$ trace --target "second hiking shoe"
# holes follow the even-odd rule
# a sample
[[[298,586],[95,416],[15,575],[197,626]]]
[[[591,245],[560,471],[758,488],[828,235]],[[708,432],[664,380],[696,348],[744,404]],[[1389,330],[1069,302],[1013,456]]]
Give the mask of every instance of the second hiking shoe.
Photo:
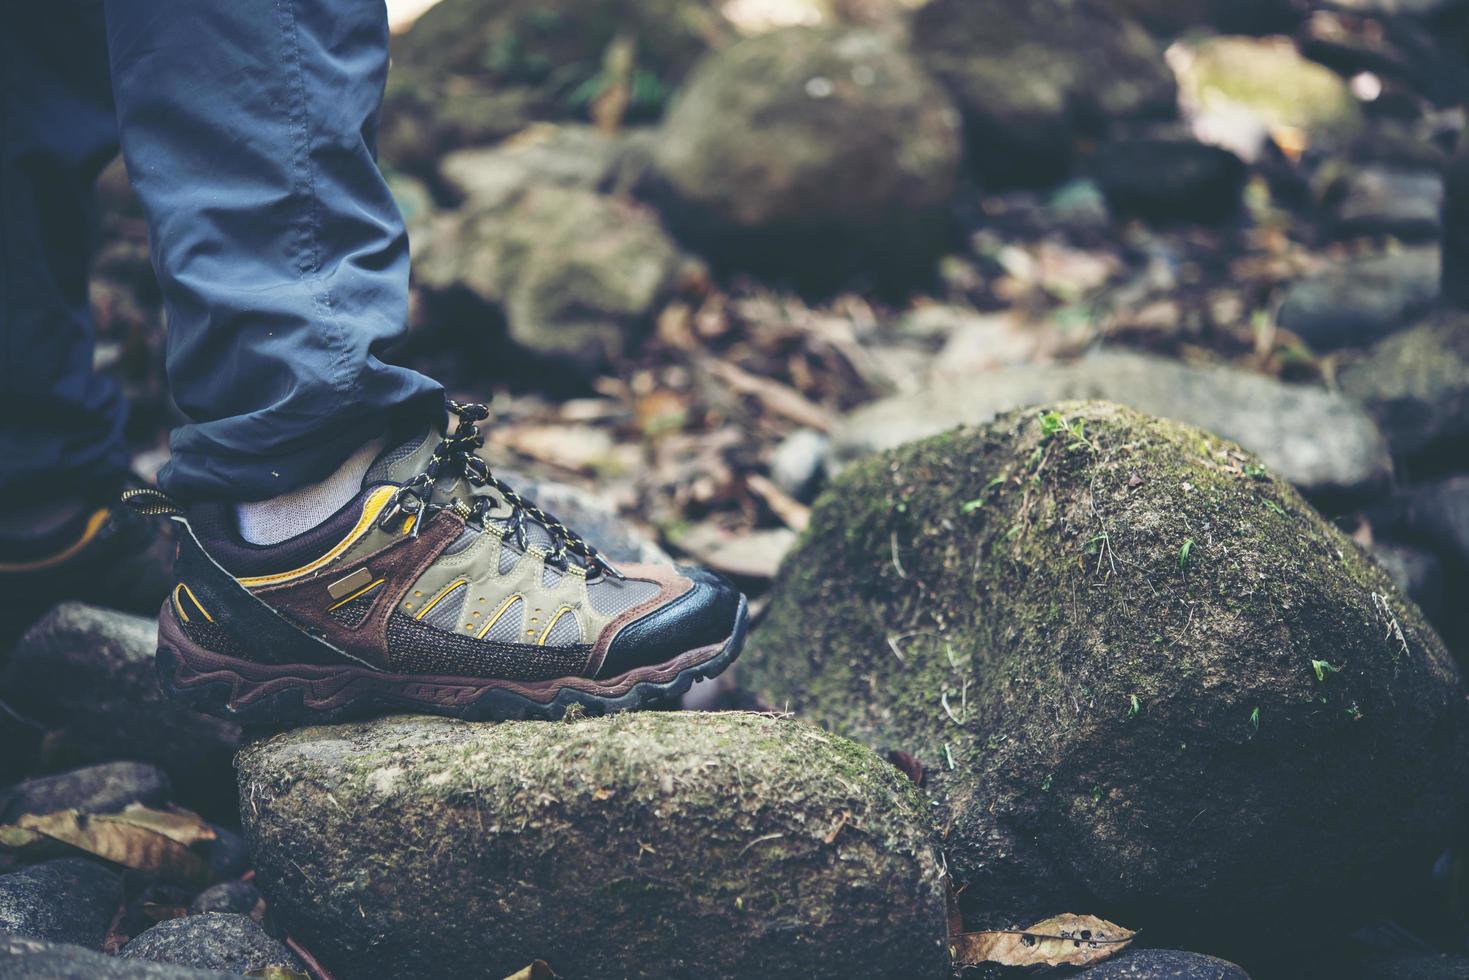
[[[447,437],[431,431],[381,455],[368,472],[357,497],[320,526],[274,546],[256,546],[240,538],[230,505],[200,505],[182,511],[156,491],[134,491],[128,501],[145,513],[172,517],[182,525],[175,585],[160,614],[158,666],[163,688],[198,709],[258,726],[314,723],[395,711],[425,712],[471,719],[556,718],[575,705],[592,714],[637,708],[719,673],[738,655],[745,631],[746,599],[725,579],[701,569],[655,565],[614,566],[576,534],[492,475],[475,452],[483,441],[475,426],[488,414],[483,405],[450,403],[460,422]]]

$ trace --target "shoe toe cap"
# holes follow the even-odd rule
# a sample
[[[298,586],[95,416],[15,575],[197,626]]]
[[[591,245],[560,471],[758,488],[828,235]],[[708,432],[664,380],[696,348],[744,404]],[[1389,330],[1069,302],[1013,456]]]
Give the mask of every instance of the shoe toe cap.
[[[634,669],[663,663],[689,651],[724,642],[734,634],[742,611],[742,595],[734,585],[722,576],[703,568],[679,566],[678,572],[693,583],[689,590],[624,626],[614,635],[598,674],[599,679],[614,677]]]

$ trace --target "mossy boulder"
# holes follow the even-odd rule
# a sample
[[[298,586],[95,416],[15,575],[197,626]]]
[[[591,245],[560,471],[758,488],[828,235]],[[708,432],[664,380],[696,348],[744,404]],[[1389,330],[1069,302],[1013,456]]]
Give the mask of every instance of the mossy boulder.
[[[1382,341],[1340,371],[1339,382],[1343,393],[1362,402],[1377,420],[1394,453],[1407,458],[1469,438],[1469,315],[1446,311]]]
[[[808,531],[777,577],[769,610],[742,662],[742,679],[770,702],[880,749],[905,751],[918,758],[965,913],[1013,908],[1042,914],[1083,909],[1147,931],[1151,942],[1185,942],[1225,954],[1323,917],[1364,914],[1437,847],[1459,812],[1465,772],[1464,696],[1457,667],[1417,610],[1363,552],[1237,446],[1190,427],[1104,403],[1077,402],[1010,413],[983,427],[954,431],[856,463],[815,506]]]
[[[237,759],[244,822],[265,896],[291,933],[339,976],[502,978],[541,957],[563,977],[777,977],[947,977],[943,885],[920,794],[905,776],[858,745],[799,723],[746,714],[663,713],[557,723],[474,724],[414,717],[291,732],[245,748]]]
[[[1114,121],[1172,117],[1176,112],[1177,85],[1158,44],[1144,29],[1101,0],[1036,0],[1020,4],[1009,0],[932,0],[917,11],[912,22],[912,45],[919,59],[953,95],[963,114],[970,159],[982,176],[994,181],[1034,184],[1055,180],[1067,172],[1077,140],[1105,132]]]
[[[711,55],[693,72],[661,127],[643,190],[659,204],[676,233],[721,263],[820,287],[851,274],[898,281],[930,261],[945,242],[946,219],[960,161],[960,117],[946,94],[892,38],[870,29],[791,27],[748,39]]]

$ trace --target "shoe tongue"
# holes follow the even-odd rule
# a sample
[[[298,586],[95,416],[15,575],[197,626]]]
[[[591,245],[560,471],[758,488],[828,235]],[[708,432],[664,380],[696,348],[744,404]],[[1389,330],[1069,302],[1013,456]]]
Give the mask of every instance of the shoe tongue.
[[[382,452],[369,468],[362,482],[362,488],[384,483],[403,484],[427,468],[442,435],[429,426],[404,442]],[[473,493],[494,495],[502,508],[506,504],[492,488],[475,489],[466,486],[456,477],[446,477],[441,479],[436,489],[436,501],[445,502],[449,496],[469,497]],[[525,545],[544,551],[551,551],[555,541],[549,530],[538,521],[527,516],[522,520]],[[487,523],[506,533],[514,530],[508,515],[489,519]],[[582,563],[578,556],[570,555],[572,562]]]
[[[373,462],[363,477],[361,488],[384,483],[403,484],[426,468],[441,437],[430,427],[426,427],[406,440],[383,451]]]

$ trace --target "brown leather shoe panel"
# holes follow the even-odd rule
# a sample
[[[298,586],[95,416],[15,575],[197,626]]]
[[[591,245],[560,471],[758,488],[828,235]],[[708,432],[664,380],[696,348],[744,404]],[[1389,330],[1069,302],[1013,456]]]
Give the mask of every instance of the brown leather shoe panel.
[[[255,594],[296,623],[367,664],[387,670],[390,666],[386,638],[388,617],[419,576],[463,530],[463,521],[448,511],[438,511],[416,537],[403,537],[378,551],[347,564],[335,564],[306,579],[260,590]],[[368,613],[355,625],[338,621],[327,612],[336,601],[328,591],[328,586],[364,566],[375,579],[382,578],[384,583],[373,590],[374,600]]]

